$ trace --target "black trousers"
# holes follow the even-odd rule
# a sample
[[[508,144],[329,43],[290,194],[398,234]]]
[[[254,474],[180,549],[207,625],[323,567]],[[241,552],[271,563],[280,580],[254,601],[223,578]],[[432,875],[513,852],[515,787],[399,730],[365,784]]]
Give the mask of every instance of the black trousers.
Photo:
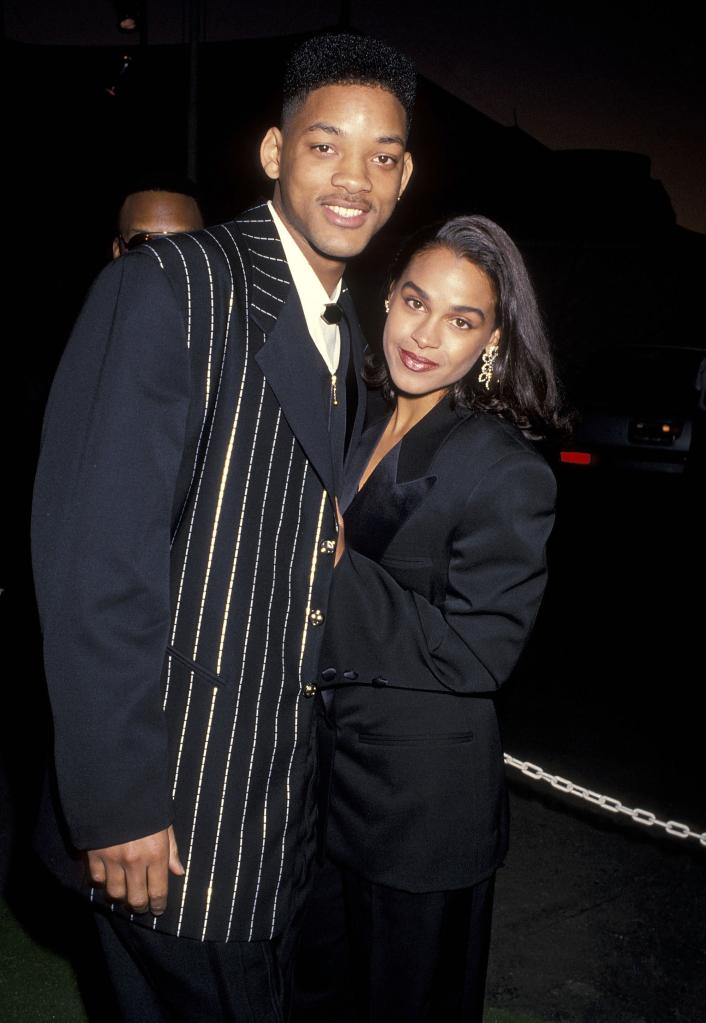
[[[297,956],[294,1023],[482,1023],[494,888],[494,876],[473,887],[456,891],[415,894],[373,883],[328,862],[316,876]]]
[[[163,934],[135,924],[113,914],[97,911],[93,914],[117,1004],[117,1016],[126,1023],[283,1023],[285,1017],[282,1005],[283,979],[277,960],[277,950],[274,942],[204,942]]]

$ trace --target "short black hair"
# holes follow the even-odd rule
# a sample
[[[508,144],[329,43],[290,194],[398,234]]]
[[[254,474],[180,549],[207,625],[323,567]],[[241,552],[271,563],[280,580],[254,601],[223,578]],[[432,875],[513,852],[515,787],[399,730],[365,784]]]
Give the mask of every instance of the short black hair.
[[[396,97],[405,110],[408,131],[411,121],[416,92],[416,70],[412,61],[399,51],[385,43],[371,37],[346,33],[324,33],[308,39],[293,51],[286,64],[283,85],[282,124],[286,121],[311,91],[329,85],[367,85],[384,89]]]
[[[138,176],[131,177],[124,183],[124,187],[121,193],[121,205],[131,194],[154,191],[181,194],[191,197],[199,204],[200,198],[198,188],[194,181],[189,178],[159,171],[154,172],[149,171]]]

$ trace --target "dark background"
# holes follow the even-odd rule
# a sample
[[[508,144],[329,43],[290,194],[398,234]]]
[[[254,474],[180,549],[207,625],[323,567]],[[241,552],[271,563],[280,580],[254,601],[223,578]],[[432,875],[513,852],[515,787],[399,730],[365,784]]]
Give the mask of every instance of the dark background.
[[[462,212],[480,212],[500,222],[519,243],[535,280],[569,399],[576,394],[590,355],[605,349],[605,374],[611,373],[610,348],[618,344],[704,345],[703,301],[706,261],[703,104],[704,66],[689,11],[679,5],[657,15],[626,5],[555,8],[550,5],[434,5],[296,4],[149,3],[147,42],[117,33],[114,4],[84,2],[67,7],[48,3],[6,4],[4,53],[9,110],[4,129],[7,167],[5,256],[11,280],[4,310],[9,499],[5,504],[1,607],[5,649],[22,670],[6,672],[0,781],[7,792],[0,860],[13,892],[23,880],[36,790],[49,739],[28,559],[28,511],[42,410],[53,371],[87,286],[110,255],[116,212],[126,182],[148,170],[170,176],[195,168],[208,222],[226,219],[269,190],[256,161],[260,136],[277,119],[283,58],[302,34],[339,24],[374,33],[407,50],[423,72],[410,145],[417,163],[413,180],[392,222],[348,274],[368,337],[379,336],[382,308],[379,283],[401,236],[424,221]],[[703,755],[704,508],[695,481],[672,475],[604,475],[560,472],[558,520],[550,551],[550,581],[543,609],[524,661],[500,700],[509,752],[628,802],[706,830]],[[703,919],[684,922],[700,950],[703,957]],[[673,856],[703,859],[703,850],[691,841]],[[512,782],[516,798],[531,801],[525,780]],[[612,818],[596,827],[619,831],[633,825]],[[585,813],[573,803],[564,813]]]

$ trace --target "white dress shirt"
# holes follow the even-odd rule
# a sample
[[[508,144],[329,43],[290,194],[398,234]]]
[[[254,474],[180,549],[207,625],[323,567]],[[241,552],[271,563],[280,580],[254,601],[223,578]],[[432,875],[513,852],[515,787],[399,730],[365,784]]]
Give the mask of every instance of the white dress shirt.
[[[333,293],[329,296],[308,260],[277,213],[272,203],[267,203],[283,246],[293,281],[300,299],[309,332],[316,347],[332,375],[336,373],[340,357],[340,332],[337,324],[327,324],[321,317],[326,305],[337,301],[341,291],[341,280],[336,286]]]

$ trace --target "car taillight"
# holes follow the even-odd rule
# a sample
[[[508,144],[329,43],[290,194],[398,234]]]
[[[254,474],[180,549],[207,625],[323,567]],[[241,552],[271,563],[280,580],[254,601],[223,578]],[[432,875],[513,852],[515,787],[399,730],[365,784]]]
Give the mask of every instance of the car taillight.
[[[565,464],[584,465],[591,465],[595,460],[593,455],[589,452],[575,451],[560,451],[560,461]]]

